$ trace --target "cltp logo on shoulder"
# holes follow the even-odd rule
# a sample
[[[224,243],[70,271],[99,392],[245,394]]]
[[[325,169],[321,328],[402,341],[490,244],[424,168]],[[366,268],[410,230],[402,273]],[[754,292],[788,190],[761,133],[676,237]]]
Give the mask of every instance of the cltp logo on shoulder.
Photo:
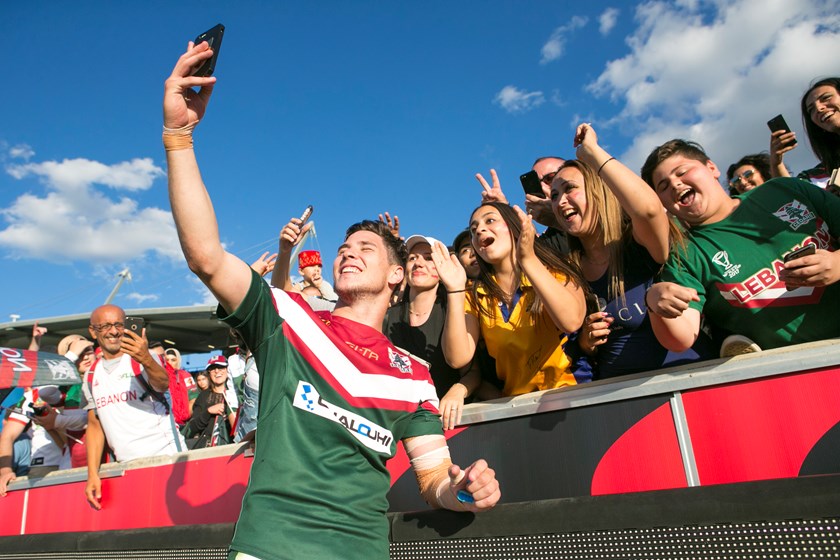
[[[713,256],[712,260],[715,264],[724,269],[723,276],[727,278],[731,278],[739,273],[741,266],[740,264],[732,264],[729,259],[728,253],[725,251],[719,251]]]
[[[398,368],[403,373],[413,374],[410,358],[409,357],[398,353],[389,347],[388,349],[390,362],[391,367]]]
[[[793,230],[797,230],[798,228],[814,219],[816,217],[814,213],[809,210],[807,206],[794,199],[777,210],[774,215],[783,221],[789,224]]]

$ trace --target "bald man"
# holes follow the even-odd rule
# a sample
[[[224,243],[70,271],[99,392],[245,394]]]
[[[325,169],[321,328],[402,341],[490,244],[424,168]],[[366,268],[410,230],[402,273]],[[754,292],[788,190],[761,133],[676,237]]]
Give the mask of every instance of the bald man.
[[[89,414],[86,435],[88,465],[87,500],[97,510],[101,509],[101,482],[98,472],[106,440],[118,461],[178,453],[186,448],[170,413],[170,409],[162,395],[169,387],[169,378],[161,361],[150,354],[144,328],[140,335],[125,329],[125,311],[116,305],[104,305],[95,309],[91,315],[89,333],[102,349],[101,357],[94,362],[84,379],[82,404]]]

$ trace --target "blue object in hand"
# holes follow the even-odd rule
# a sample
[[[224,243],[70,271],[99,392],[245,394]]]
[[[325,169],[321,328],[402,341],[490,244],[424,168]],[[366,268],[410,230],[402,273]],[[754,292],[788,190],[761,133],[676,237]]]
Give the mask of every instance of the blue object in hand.
[[[459,490],[456,495],[457,500],[462,503],[472,504],[476,502],[475,501],[471,493],[464,490]]]

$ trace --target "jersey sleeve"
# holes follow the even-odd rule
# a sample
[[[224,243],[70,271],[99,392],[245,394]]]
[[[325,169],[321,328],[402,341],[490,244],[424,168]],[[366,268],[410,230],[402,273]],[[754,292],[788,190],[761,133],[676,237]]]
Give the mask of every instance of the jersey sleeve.
[[[247,294],[236,310],[228,314],[220,304],[217,310],[217,315],[219,319],[238,331],[252,352],[256,351],[264,341],[268,339],[281,326],[283,321],[276,309],[269,287],[259,275],[252,270],[251,284]]]
[[[410,419],[407,427],[402,437],[403,439],[425,435],[443,435],[442,423],[440,417],[421,405],[417,409],[412,415]]]
[[[706,301],[706,289],[701,277],[701,268],[694,262],[691,244],[686,248],[686,252],[681,252],[679,256],[672,254],[666,263],[660,275],[660,281],[665,282],[671,282],[687,288],[691,288],[695,289],[699,297],[699,301],[693,301],[689,302],[689,307],[698,311],[702,311]]]

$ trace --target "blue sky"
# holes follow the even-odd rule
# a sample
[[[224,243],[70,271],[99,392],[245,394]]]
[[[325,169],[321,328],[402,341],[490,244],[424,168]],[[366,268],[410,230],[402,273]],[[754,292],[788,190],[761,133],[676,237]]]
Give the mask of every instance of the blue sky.
[[[400,216],[403,234],[424,233],[449,242],[464,226],[481,193],[473,174],[495,168],[512,202],[523,201],[518,179],[538,155],[572,156],[571,137],[577,123],[592,122],[605,148],[637,169],[653,146],[678,136],[700,141],[721,167],[769,145],[766,121],[781,111],[799,136],[800,146],[785,160],[795,172],[815,164],[803,131],[797,103],[811,79],[837,73],[836,54],[840,48],[840,3],[836,0],[772,0],[612,2],[285,2],[26,2],[15,0],[0,3],[0,47],[4,55],[4,84],[0,99],[0,301],[0,323],[17,313],[23,320],[89,311],[105,299],[125,266],[133,273],[114,301],[125,308],[192,305],[211,301],[184,264],[169,213],[164,152],[160,141],[162,84],[190,39],[221,21],[227,33],[217,68],[218,83],[207,115],[195,134],[199,162],[218,215],[222,237],[228,249],[249,262],[276,245],[277,234],[287,220],[313,203],[317,237],[304,248],[321,250],[329,267],[347,224],[388,210]]]

